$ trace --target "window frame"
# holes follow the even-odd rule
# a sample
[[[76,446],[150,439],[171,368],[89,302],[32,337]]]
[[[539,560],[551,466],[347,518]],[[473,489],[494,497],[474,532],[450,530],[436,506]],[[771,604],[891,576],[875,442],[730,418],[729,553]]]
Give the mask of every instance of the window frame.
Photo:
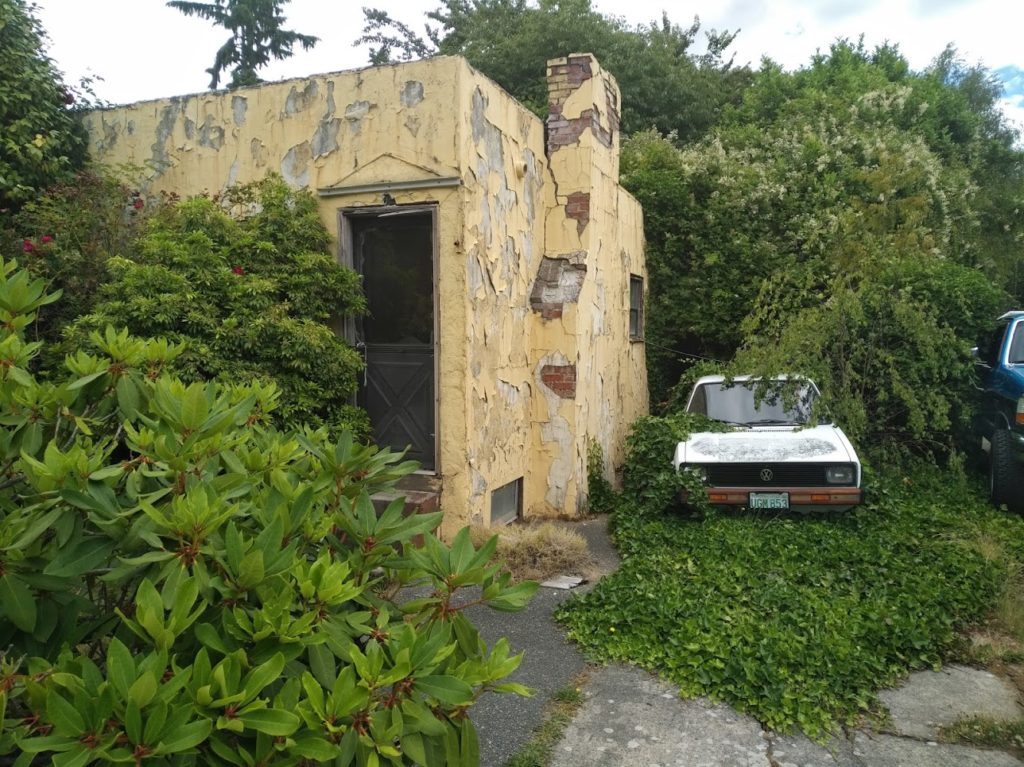
[[[628,285],[628,324],[627,328],[630,341],[635,342],[644,342],[644,277],[630,273]],[[634,292],[634,287],[638,288],[638,296]]]

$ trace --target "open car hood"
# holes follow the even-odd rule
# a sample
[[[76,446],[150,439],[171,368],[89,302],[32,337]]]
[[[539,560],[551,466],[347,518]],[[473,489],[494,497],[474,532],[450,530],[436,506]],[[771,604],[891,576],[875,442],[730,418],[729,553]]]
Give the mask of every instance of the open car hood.
[[[676,464],[787,462],[852,462],[857,460],[848,440],[839,428],[832,425],[820,425],[815,427],[798,430],[776,427],[745,429],[723,433],[698,433],[691,435],[689,440],[679,443],[676,452]]]

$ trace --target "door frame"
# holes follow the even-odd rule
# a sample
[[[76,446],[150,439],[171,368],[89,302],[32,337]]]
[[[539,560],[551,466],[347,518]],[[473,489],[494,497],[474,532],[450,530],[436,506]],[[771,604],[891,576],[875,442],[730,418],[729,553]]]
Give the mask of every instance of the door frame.
[[[378,218],[403,215],[430,214],[432,238],[433,329],[434,421],[434,468],[429,470],[422,470],[418,473],[441,475],[441,459],[440,440],[441,430],[440,407],[440,350],[441,306],[439,290],[439,206],[437,202],[395,205],[371,205],[343,207],[338,209],[338,262],[343,266],[355,270],[353,235],[351,221],[356,218]],[[353,317],[345,317],[342,330],[343,335],[350,345],[355,346],[355,323]]]

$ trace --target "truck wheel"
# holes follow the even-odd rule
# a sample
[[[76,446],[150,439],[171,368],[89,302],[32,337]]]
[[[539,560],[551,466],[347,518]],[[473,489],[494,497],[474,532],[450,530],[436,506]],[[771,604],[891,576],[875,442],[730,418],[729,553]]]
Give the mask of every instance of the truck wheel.
[[[992,435],[989,470],[990,480],[990,495],[993,502],[997,505],[1005,504],[1009,510],[1018,513],[1024,513],[1024,467],[1015,461],[1013,453],[1012,437],[1009,431],[999,430]]]

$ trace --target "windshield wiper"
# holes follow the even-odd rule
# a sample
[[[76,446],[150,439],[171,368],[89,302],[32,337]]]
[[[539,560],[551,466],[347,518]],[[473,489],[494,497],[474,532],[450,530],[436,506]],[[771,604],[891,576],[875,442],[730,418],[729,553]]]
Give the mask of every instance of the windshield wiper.
[[[759,420],[749,421],[744,424],[748,426],[763,425],[801,425],[797,421],[781,419],[761,419]]]

